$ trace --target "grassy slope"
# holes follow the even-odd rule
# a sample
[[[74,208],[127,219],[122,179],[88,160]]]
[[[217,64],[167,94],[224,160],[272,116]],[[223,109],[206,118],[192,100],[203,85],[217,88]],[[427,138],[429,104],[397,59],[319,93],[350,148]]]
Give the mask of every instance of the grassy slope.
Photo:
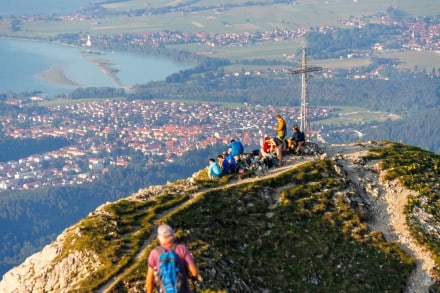
[[[172,221],[184,231],[190,229],[191,233],[184,236],[199,256],[200,265],[206,279],[205,286],[211,289],[226,289],[232,292],[256,292],[267,288],[274,292],[341,291],[351,290],[356,291],[397,291],[402,287],[405,276],[411,268],[410,261],[396,246],[387,244],[377,235],[368,234],[366,226],[362,221],[361,216],[349,207],[345,197],[338,193],[343,187],[343,180],[335,177],[330,161],[321,161],[309,164],[273,179],[263,180],[208,194],[204,200],[187,212],[176,216]],[[281,205],[271,205],[278,194],[281,198]],[[215,265],[215,273],[210,269]],[[195,227],[193,223],[202,223]]]
[[[363,212],[350,206],[344,180],[336,174],[329,160],[317,160],[272,177],[218,189],[208,189],[186,208],[182,208],[163,219],[178,228],[179,241],[188,243],[196,258],[204,277],[203,287],[206,292],[219,292],[224,289],[234,292],[256,292],[265,288],[280,292],[336,291],[359,292],[398,292],[403,288],[405,280],[412,268],[412,261],[395,243],[387,243],[379,233],[368,231]],[[129,202],[122,201],[106,207],[107,215],[92,218],[80,223],[82,234],[80,241],[72,239],[73,248],[78,249],[86,247],[99,250],[103,263],[107,264],[98,272],[82,283],[80,291],[86,292],[102,284],[119,270],[126,267],[124,279],[112,292],[128,292],[129,288],[144,287],[145,259],[141,259],[127,270],[129,261],[136,253],[144,239],[151,234],[152,225],[163,211],[185,200],[189,194],[178,190],[181,183],[172,183],[173,192],[165,188],[162,195],[153,200]],[[408,220],[412,217],[412,208],[420,207],[433,216],[438,223],[439,218],[433,205],[438,207],[439,157],[416,148],[392,143],[390,149],[376,150],[365,159],[383,159],[382,168],[387,172],[389,179],[398,178],[408,187],[418,191],[420,197],[429,197],[428,204],[420,206],[420,199],[412,199],[408,207]],[[418,240],[435,254],[439,263],[439,241],[427,234],[411,219],[410,225]],[[229,178],[217,183],[205,181],[206,173],[201,172],[194,192],[207,187],[223,186]],[[418,165],[412,158],[420,158],[423,163]],[[155,246],[153,241],[148,249]]]
[[[410,198],[405,210],[408,224],[412,235],[430,251],[434,255],[437,266],[433,273],[440,280],[440,242],[438,230],[440,219],[440,156],[420,149],[420,148],[410,146],[395,144],[393,148],[380,150],[371,156],[371,158],[382,160],[381,168],[386,170],[385,180],[392,180],[397,179],[407,188],[416,191],[416,195]]]

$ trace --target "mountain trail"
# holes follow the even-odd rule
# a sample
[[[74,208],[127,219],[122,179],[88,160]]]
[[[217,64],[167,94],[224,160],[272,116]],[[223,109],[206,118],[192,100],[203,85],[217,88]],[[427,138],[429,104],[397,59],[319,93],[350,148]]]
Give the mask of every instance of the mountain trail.
[[[339,166],[348,171],[349,178],[357,193],[363,196],[370,216],[368,224],[372,231],[381,231],[387,241],[396,243],[414,259],[415,267],[407,281],[404,293],[416,293],[429,292],[429,287],[435,282],[429,271],[436,266],[432,254],[419,244],[410,234],[405,215],[404,209],[408,201],[408,196],[415,192],[405,188],[396,180],[391,182],[381,180],[381,171],[378,166],[378,161],[365,162],[361,158],[368,153],[367,149],[362,150],[362,146],[353,146],[351,148],[344,144],[344,149],[337,149],[339,152],[332,155],[341,158],[336,162]],[[369,145],[365,146],[370,148],[375,146]]]
[[[365,165],[362,159],[374,145],[368,144],[345,144],[328,148],[323,156],[336,160],[338,167],[342,169],[341,173],[348,174],[352,187],[362,196],[370,215],[368,222],[369,227],[375,231],[381,231],[387,241],[394,241],[414,259],[415,267],[407,282],[404,293],[418,293],[427,292],[434,281],[429,272],[435,265],[432,255],[416,242],[409,232],[404,211],[409,195],[413,191],[405,189],[398,182],[384,182],[380,180],[380,175],[376,161],[372,161]],[[209,189],[202,190],[193,194],[191,198],[177,206],[158,215],[155,220],[156,223],[160,222],[163,218],[179,211],[189,206],[200,196],[209,190],[221,189],[227,186],[234,186],[264,178],[269,178],[315,159],[311,157],[301,157],[286,155],[282,166],[271,169],[263,176],[235,180],[225,185]],[[108,292],[131,271],[133,265],[141,259],[147,259],[147,250],[156,238],[156,225],[129,266],[112,278],[96,292]]]
[[[156,223],[152,228],[152,233],[145,240],[139,251],[127,267],[114,276],[99,288],[96,292],[101,293],[110,292],[114,286],[124,278],[131,270],[134,265],[139,261],[143,259],[146,261],[147,257],[148,257],[147,252],[148,247],[153,243],[157,236],[157,223],[161,221],[162,219],[191,205],[199,197],[210,190],[222,189],[226,187],[234,186],[257,180],[257,179],[273,177],[282,172],[289,170],[314,159],[311,157],[303,157],[285,156],[283,165],[280,167],[270,169],[264,176],[246,178],[244,179],[239,179],[229,182],[228,184],[217,187],[202,190],[192,195],[190,199],[176,206],[157,215],[154,221]]]

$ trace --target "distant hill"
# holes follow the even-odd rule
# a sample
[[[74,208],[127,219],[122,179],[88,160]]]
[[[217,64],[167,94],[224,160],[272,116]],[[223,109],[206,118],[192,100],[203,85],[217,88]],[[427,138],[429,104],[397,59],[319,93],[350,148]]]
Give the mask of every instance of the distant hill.
[[[439,156],[412,146],[386,142],[331,145],[320,158],[288,156],[284,166],[270,169],[266,175],[257,177],[250,173],[240,176],[227,176],[218,181],[207,181],[206,170],[201,170],[188,179],[146,188],[126,198],[103,205],[76,224],[67,229],[52,243],[6,274],[0,283],[0,292],[143,292],[146,268],[145,261],[148,253],[156,244],[155,228],[158,223],[166,222],[176,228],[178,240],[187,243],[194,255],[204,279],[200,287],[204,292],[303,292],[307,291],[332,292],[350,291],[367,292],[424,292],[440,290],[439,283],[440,236],[438,211],[439,201]]]

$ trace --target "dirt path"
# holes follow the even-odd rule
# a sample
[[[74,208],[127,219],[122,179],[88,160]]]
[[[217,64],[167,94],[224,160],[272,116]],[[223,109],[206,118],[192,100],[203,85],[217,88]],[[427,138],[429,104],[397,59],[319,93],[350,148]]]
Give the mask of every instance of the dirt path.
[[[103,293],[108,292],[129,273],[132,267],[139,261],[147,258],[147,247],[156,239],[157,235],[156,236],[157,225],[155,224],[152,228],[153,231],[145,241],[139,251],[128,266],[101,286],[96,292]],[[311,158],[287,156],[282,167],[270,169],[269,172],[258,178],[269,178],[287,170],[294,168],[311,160]],[[189,206],[199,197],[209,190],[223,189],[226,186],[220,186],[215,188],[203,190],[194,194],[190,199],[171,209],[163,212],[157,215],[154,221],[155,223],[159,222],[164,218]],[[228,187],[246,183],[255,180],[255,176],[250,178],[240,179],[231,182],[226,185]]]
[[[423,247],[417,244],[416,240],[411,236],[406,221],[406,217],[404,213],[404,208],[408,201],[408,197],[413,191],[403,188],[397,181],[393,182],[387,182],[381,181],[377,166],[377,162],[359,163],[360,158],[368,152],[360,148],[353,147],[352,151],[348,149],[340,153],[343,159],[338,161],[338,165],[342,166],[346,170],[349,177],[358,193],[363,194],[366,205],[370,213],[370,220],[368,224],[372,230],[381,231],[387,241],[394,241],[414,259],[415,263],[415,267],[407,282],[405,293],[417,293],[428,292],[430,287],[434,282],[429,272],[435,265],[432,255]]]
[[[387,209],[390,220],[390,225],[393,229],[389,234],[385,236],[388,241],[397,241],[402,248],[414,258],[416,266],[407,282],[407,290],[404,292],[428,292],[429,288],[434,282],[430,276],[429,272],[435,265],[434,260],[430,252],[417,244],[414,238],[410,235],[406,220],[404,213],[404,208],[412,191],[403,188],[396,182],[387,183],[389,184],[383,185],[385,190],[384,197],[384,203],[380,203],[382,209]]]
[[[375,162],[370,162],[368,166],[358,162],[362,156],[366,155],[371,145],[344,145],[343,148],[334,147],[324,155],[332,159],[339,156],[337,163],[343,173],[348,174],[353,186],[363,197],[370,215],[369,227],[373,230],[382,232],[387,241],[394,241],[415,260],[415,267],[407,282],[405,293],[427,293],[429,288],[434,282],[429,273],[435,264],[432,255],[417,244],[410,234],[404,213],[404,207],[411,191],[403,188],[395,182],[381,182]],[[286,156],[282,167],[270,169],[268,173],[258,178],[268,178],[307,162],[314,159],[310,157],[304,157]],[[204,190],[194,194],[192,198],[176,207],[157,216],[156,223],[164,217],[176,212],[192,204],[196,199],[208,190]],[[146,259],[147,248],[156,237],[155,227],[153,227],[153,233],[145,240],[143,245],[133,260],[132,265],[142,259]],[[97,292],[109,292],[131,269],[131,265],[101,287]],[[256,179],[248,178],[231,182],[227,186],[236,186]],[[226,186],[221,186],[213,189],[220,189]]]

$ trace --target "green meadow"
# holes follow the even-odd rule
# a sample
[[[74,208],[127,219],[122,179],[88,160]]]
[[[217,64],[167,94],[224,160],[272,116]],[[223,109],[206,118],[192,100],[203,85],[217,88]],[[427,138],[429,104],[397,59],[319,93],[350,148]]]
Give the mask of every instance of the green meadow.
[[[409,52],[395,52],[383,53],[377,56],[385,58],[394,58],[398,59],[401,63],[397,65],[398,68],[417,69],[421,70],[422,68],[428,72],[432,72],[433,68],[438,68],[440,64],[440,52],[426,51],[420,52],[422,51],[411,51]]]
[[[302,40],[298,39],[299,40],[280,41],[276,42],[270,41],[251,46],[240,46],[218,47],[213,47],[206,44],[194,44],[184,45],[186,44],[179,45],[167,46],[171,49],[190,51],[199,54],[219,58],[229,59],[234,61],[251,60],[265,60],[288,61],[299,58],[298,57],[294,58],[293,54],[302,49],[303,45]]]
[[[440,14],[440,7],[437,0],[412,1],[408,0],[371,0],[367,1],[353,0],[319,0],[297,1],[293,4],[278,4],[271,0],[261,0],[259,5],[249,6],[248,1],[242,0],[224,0],[220,2],[215,0],[195,1],[130,0],[126,1],[111,1],[100,5],[110,12],[132,11],[143,9],[158,9],[175,8],[173,12],[156,15],[112,15],[98,19],[80,20],[49,21],[37,20],[20,23],[20,31],[12,32],[9,18],[0,18],[0,35],[13,37],[50,39],[64,33],[78,33],[94,35],[129,33],[152,31],[174,30],[191,33],[197,32],[220,33],[264,32],[276,29],[295,29],[307,27],[332,26],[347,27],[342,23],[353,16],[362,17],[369,21],[374,21],[384,14],[391,5],[402,11],[405,16],[414,17]],[[167,46],[171,49],[182,50],[215,57],[228,59],[239,62],[245,60],[300,61],[300,56],[293,55],[306,45],[302,38],[292,40],[261,43],[246,47],[212,47],[207,44],[192,44]],[[380,57],[397,58],[401,63],[399,67],[411,68],[420,67],[430,70],[440,63],[440,55],[432,52],[418,52],[398,53],[381,53]],[[315,65],[330,68],[351,68],[368,65],[370,61],[366,59],[334,60],[321,60]]]
[[[400,117],[391,113],[382,112],[378,111],[372,111],[372,110],[359,107],[337,107],[330,118],[325,119],[315,122],[311,122],[312,125],[316,124],[323,125],[333,125],[337,127],[340,127],[348,125],[357,124],[370,123],[375,121],[378,122],[382,122],[388,119],[400,119]]]
[[[396,1],[392,0],[373,0],[363,1],[331,0],[325,1],[319,0],[295,1],[299,4],[277,4],[272,1],[255,1],[261,6],[244,6],[250,1],[242,0],[224,0],[220,2],[215,0],[204,0],[185,5],[197,11],[184,16],[198,21],[200,24],[208,26],[214,22],[219,22],[231,25],[235,28],[244,27],[263,27],[267,28],[272,25],[293,26],[300,26],[341,25],[339,19],[346,19],[353,15],[360,15],[373,17],[382,12],[392,5],[403,11],[409,16],[413,17],[429,15],[436,15],[440,13],[440,6],[436,0],[411,1],[405,0]],[[101,5],[111,11],[123,11],[135,9],[173,7],[179,5],[183,5],[186,1],[165,1],[159,0],[146,2],[142,0],[130,0],[105,4]],[[171,14],[172,20],[181,17],[177,14]],[[170,27],[174,26],[170,22]]]
[[[157,31],[167,29],[174,29],[182,31],[194,32],[201,31],[222,33],[265,31],[277,28],[287,28],[292,29],[307,26],[322,26],[327,25],[342,26],[341,20],[348,19],[352,16],[365,16],[373,19],[386,11],[389,6],[395,4],[409,16],[415,17],[419,16],[440,14],[440,6],[436,0],[413,1],[405,0],[400,1],[388,0],[351,1],[341,0],[326,1],[316,0],[305,1],[295,5],[279,4],[273,4],[273,1],[261,1],[264,5],[246,6],[247,1],[222,1],[221,5],[235,5],[224,10],[218,1],[209,0],[187,4],[188,8],[200,9],[190,13],[184,13],[182,8],[177,12],[158,15],[122,16],[114,16],[90,20],[50,21],[34,21],[22,24],[22,34],[44,36],[53,36],[60,33],[73,32],[107,33]],[[164,8],[182,5],[183,1],[155,1],[131,0],[101,4],[104,8],[110,11],[123,11],[150,8]],[[0,33],[10,33],[7,19],[0,21]]]

